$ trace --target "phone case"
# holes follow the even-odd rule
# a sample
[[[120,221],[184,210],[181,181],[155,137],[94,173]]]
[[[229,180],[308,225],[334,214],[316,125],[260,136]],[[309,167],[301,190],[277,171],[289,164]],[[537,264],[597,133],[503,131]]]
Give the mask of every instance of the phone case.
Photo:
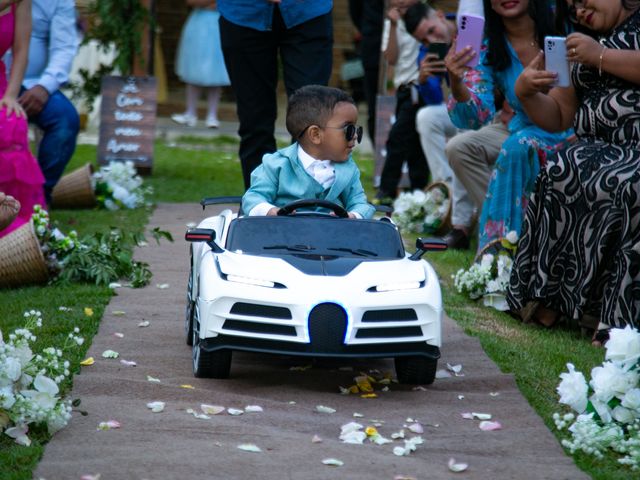
[[[470,45],[476,54],[466,65],[470,67],[474,67],[479,63],[480,50],[483,38],[484,18],[480,16],[469,14],[462,14],[457,18],[458,32],[456,47],[456,53]]]
[[[544,44],[545,64],[545,70],[557,73],[558,76],[554,86],[564,87],[568,87],[570,83],[569,64],[567,59],[566,46],[566,41],[565,37],[560,37],[550,36],[545,38]]]

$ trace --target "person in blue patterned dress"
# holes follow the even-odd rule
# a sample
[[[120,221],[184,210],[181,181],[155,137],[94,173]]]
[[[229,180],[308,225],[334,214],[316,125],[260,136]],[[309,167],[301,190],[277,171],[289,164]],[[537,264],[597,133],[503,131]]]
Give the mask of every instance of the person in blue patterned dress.
[[[508,125],[509,135],[502,146],[494,168],[480,216],[478,251],[491,242],[502,238],[511,231],[520,233],[523,214],[536,177],[541,165],[545,164],[547,157],[566,146],[572,133],[571,129],[556,133],[550,133],[533,124],[525,112],[514,92],[514,84],[523,69],[538,53],[545,37],[554,33],[553,16],[547,0],[523,0],[505,3],[494,0],[483,0],[486,17],[485,38],[481,52],[474,52],[469,45],[456,54],[455,43],[445,60],[451,83],[451,96],[448,106],[453,124],[462,129],[477,129],[491,121],[495,113],[494,100],[494,89],[500,90],[515,113]],[[479,65],[474,69],[470,69],[464,65],[479,53]]]

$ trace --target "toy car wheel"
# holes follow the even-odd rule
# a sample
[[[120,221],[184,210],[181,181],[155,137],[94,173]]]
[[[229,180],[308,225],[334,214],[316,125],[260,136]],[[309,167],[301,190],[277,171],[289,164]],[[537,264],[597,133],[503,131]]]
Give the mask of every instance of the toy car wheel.
[[[192,275],[192,269],[189,274],[187,289],[186,301],[185,314],[185,336],[187,345],[192,346],[193,344],[193,316],[195,308],[195,303],[192,299],[192,288],[193,284]]]
[[[199,323],[197,319],[197,309],[194,317],[192,337],[192,349],[193,371],[195,377],[200,378],[216,378],[221,379],[229,377],[231,364],[232,354],[232,350],[220,350],[212,352],[208,352],[200,346],[199,329]]]
[[[395,368],[398,381],[403,384],[432,384],[435,378],[437,366],[437,359],[420,356],[395,357]]]

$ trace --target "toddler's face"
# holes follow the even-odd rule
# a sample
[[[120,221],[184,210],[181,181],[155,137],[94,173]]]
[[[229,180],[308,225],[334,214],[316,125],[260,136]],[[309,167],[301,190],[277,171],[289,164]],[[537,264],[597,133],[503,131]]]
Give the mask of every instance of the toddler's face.
[[[321,151],[322,159],[329,160],[336,162],[346,162],[357,143],[357,136],[355,133],[351,139],[347,142],[346,135],[346,130],[349,125],[356,127],[357,118],[358,114],[356,106],[347,102],[340,102],[334,107],[333,114],[322,129],[322,140],[319,146]]]

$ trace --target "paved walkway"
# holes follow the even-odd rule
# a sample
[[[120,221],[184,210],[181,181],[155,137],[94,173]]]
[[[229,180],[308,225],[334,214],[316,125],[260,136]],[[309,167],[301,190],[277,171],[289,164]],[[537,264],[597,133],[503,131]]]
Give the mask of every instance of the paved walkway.
[[[176,243],[150,244],[136,252],[137,259],[149,262],[154,275],[151,285],[143,289],[118,289],[107,309],[89,352],[97,361],[76,376],[71,398],[81,398],[86,417],[75,413],[70,424],[50,441],[33,478],[78,479],[83,475],[100,474],[102,480],[205,478],[220,479],[393,479],[397,477],[423,479],[578,479],[587,478],[563,452],[557,441],[521,395],[511,375],[503,374],[486,356],[476,339],[466,336],[451,319],[445,320],[442,364],[462,364],[462,376],[440,379],[422,391],[392,383],[388,392],[378,391],[378,398],[364,399],[356,395],[339,395],[338,386],[352,385],[354,376],[369,369],[392,370],[391,360],[327,363],[305,370],[290,368],[308,364],[308,360],[251,354],[234,354],[231,380],[195,379],[191,372],[190,347],[186,347],[183,331],[183,312],[188,263],[187,244],[182,240],[186,223],[200,220],[203,211],[196,205],[160,204],[149,223],[172,232]],[[339,441],[340,426],[354,420],[368,426],[378,421],[380,433],[387,437],[401,429],[409,417],[423,424],[425,442],[407,457],[394,456],[393,445],[349,445]],[[248,405],[260,405],[264,411],[236,416],[223,413],[204,420],[196,418],[186,410],[199,410],[202,403],[242,409]],[[478,421],[462,419],[461,412],[487,412],[503,425],[502,431],[481,432]],[[470,465],[465,473],[453,474],[446,465],[451,456]],[[122,422],[119,429],[97,431],[98,423],[110,420]],[[167,402],[163,412],[153,414],[145,404],[155,401]],[[262,453],[249,453],[236,447],[249,442],[261,447]],[[342,467],[328,467],[321,462],[328,457],[343,460]],[[109,348],[120,353],[119,359],[103,359],[100,354]],[[316,412],[317,404],[337,409],[333,414]],[[136,367],[122,365],[120,359],[137,362]],[[151,323],[145,329],[138,326],[143,319]],[[320,443],[311,442],[315,434],[323,439]],[[158,379],[159,383],[148,381],[148,376]],[[357,411],[363,418],[353,418]]]

